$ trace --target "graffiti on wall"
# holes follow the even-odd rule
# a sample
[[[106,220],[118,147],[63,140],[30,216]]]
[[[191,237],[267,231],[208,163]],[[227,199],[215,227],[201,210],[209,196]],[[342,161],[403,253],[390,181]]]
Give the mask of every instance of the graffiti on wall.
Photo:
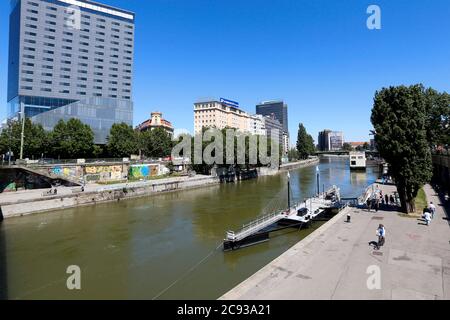
[[[78,178],[82,176],[82,168],[78,166],[74,167],[66,167],[56,166],[54,167],[49,169],[49,173],[53,175],[65,177],[70,179],[74,179]]]
[[[153,165],[144,164],[140,165],[133,165],[130,167],[129,176],[131,178],[136,178],[136,179],[149,177],[150,176],[157,176],[159,173],[159,166],[157,165]]]
[[[15,182],[8,182],[4,184],[0,184],[0,193],[3,192],[8,192],[17,191],[17,187]]]
[[[87,166],[86,169],[86,179],[89,181],[97,181],[118,180],[122,179],[122,166],[120,165],[112,165],[108,166]]]
[[[122,179],[122,174],[123,170],[121,165],[106,165],[98,166],[92,165],[85,167],[85,177],[86,181],[101,181],[118,180]],[[67,167],[59,166],[55,166],[49,169],[49,173],[53,175],[64,177],[71,179],[79,179],[83,177],[83,166],[73,166]]]

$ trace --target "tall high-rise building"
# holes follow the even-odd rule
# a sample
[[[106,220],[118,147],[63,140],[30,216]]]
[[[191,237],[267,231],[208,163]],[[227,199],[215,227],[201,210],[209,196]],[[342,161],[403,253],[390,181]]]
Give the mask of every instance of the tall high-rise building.
[[[51,130],[60,119],[78,118],[93,129],[96,143],[103,144],[113,123],[123,122],[132,125],[133,117],[132,86],[134,43],[134,13],[88,0],[11,0],[9,35],[8,88],[8,118],[30,117],[33,122],[42,124],[45,129]]]
[[[287,105],[282,101],[265,101],[256,105],[256,113],[265,116],[270,116],[274,115],[275,119],[281,123],[283,132],[287,133],[289,136],[288,123],[288,109]]]
[[[278,146],[282,147],[284,146],[284,142],[283,133],[284,133],[282,124],[276,119],[274,114],[272,114],[263,117],[264,122],[264,126],[266,130],[266,136],[274,140],[274,142],[278,144]]]
[[[331,131],[332,130],[324,130],[318,133],[318,149],[321,151],[329,151],[329,141],[328,136]]]
[[[337,131],[332,131],[329,135],[329,150],[333,151],[337,151],[342,149],[343,148],[344,140],[343,132]]]
[[[319,150],[324,151],[334,151],[341,150],[343,146],[344,140],[343,132],[338,131],[324,130],[318,133],[318,146]]]

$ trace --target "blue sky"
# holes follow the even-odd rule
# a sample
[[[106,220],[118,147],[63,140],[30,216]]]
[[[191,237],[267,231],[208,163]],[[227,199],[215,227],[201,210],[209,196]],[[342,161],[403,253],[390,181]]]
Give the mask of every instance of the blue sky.
[[[293,143],[295,143],[298,123],[302,122],[316,140],[318,131],[327,128],[344,131],[345,141],[364,141],[369,139],[370,115],[374,92],[384,86],[415,83],[420,82],[441,91],[450,91],[450,0],[370,0],[290,0],[265,1],[259,0],[101,0],[101,2],[136,12],[136,32],[133,98],[135,103],[134,121],[135,125],[149,117],[151,111],[158,110],[177,128],[193,129],[193,102],[202,97],[225,97],[239,102],[244,110],[255,113],[255,104],[263,100],[282,99],[289,105],[289,127]],[[9,1],[1,0],[0,5],[0,39],[3,44],[0,48],[0,119],[6,117],[6,94],[8,23]],[[366,9],[372,3],[381,7],[382,30],[368,30],[366,26]]]

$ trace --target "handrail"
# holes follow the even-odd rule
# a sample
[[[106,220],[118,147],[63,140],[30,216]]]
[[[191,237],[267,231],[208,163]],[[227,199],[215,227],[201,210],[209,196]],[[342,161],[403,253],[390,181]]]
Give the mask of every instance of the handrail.
[[[305,203],[306,207],[313,204],[318,203],[329,204],[326,202],[332,202],[329,200],[325,200],[325,196],[330,193],[337,191],[340,199],[339,193],[339,189],[335,186],[331,186],[333,187],[325,192],[321,193],[316,197],[310,198],[303,201],[299,201],[292,205],[289,209],[283,210],[277,210],[259,217],[256,219],[246,224],[242,225],[242,228],[238,232],[230,231],[226,232],[226,236],[228,240],[237,240],[240,238],[244,238],[247,233],[251,230],[257,229],[259,230],[265,227],[268,222],[272,223],[276,220],[282,219],[286,213],[290,214],[294,208],[294,211],[301,203]]]

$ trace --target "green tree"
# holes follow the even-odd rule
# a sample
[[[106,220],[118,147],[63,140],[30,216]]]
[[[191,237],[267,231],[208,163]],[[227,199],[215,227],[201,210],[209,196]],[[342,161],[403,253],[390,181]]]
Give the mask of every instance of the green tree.
[[[425,96],[427,117],[426,122],[427,132],[427,136],[430,146],[445,145],[450,144],[450,95],[447,93],[440,93],[429,87],[425,92]]]
[[[309,155],[315,154],[314,153],[316,152],[316,147],[314,143],[314,140],[312,136],[308,134],[308,139]]]
[[[402,211],[408,213],[415,211],[415,199],[421,187],[431,179],[432,173],[432,166],[430,149],[427,137],[427,97],[422,85],[403,86],[384,88],[380,91],[375,93],[374,104],[372,111],[371,120],[376,133],[375,138],[380,155],[387,161],[390,166],[391,174],[395,181],[400,198]]]
[[[363,150],[369,150],[370,148],[370,146],[368,142],[364,142],[363,146]]]
[[[308,134],[303,124],[301,123],[300,122],[298,131],[296,148],[298,152],[298,155],[300,159],[307,159],[309,155],[313,154],[315,151],[314,141],[311,135]]]
[[[165,157],[171,154],[172,143],[171,136],[162,128],[156,128],[154,129],[145,131],[140,134],[140,145],[142,150],[147,157]]]
[[[266,154],[269,158],[272,154],[272,144],[269,136],[256,136],[246,133],[237,132],[236,129],[228,127],[220,130],[223,148],[223,155],[222,164],[216,164],[220,167],[228,167],[232,166],[236,168],[247,169],[264,166],[265,164],[261,163],[261,159],[259,155],[262,139],[266,139],[266,145],[267,147]],[[203,141],[202,138],[206,130],[211,129],[219,130],[216,128],[203,127],[201,133],[197,133],[195,137],[191,137],[191,161],[193,170],[206,174],[209,174],[210,171],[215,164],[208,164],[203,160],[201,164],[195,164],[195,154],[194,150],[195,144],[195,139],[200,139],[202,148],[201,151],[203,156],[206,147],[214,143],[214,137],[209,141]],[[227,164],[227,158],[226,151],[228,142],[226,138],[227,130],[233,130],[235,134],[233,141],[232,139],[234,153],[233,154],[233,164]],[[238,139],[243,139],[245,148],[245,163],[238,163]],[[257,145],[256,146],[257,164],[250,164],[250,140],[256,141]],[[274,148],[279,151],[277,154],[278,158],[278,163],[280,163],[282,154],[282,147],[275,143]],[[215,156],[214,151],[211,156]]]
[[[45,155],[49,152],[48,143],[48,135],[40,124],[33,124],[30,119],[26,117],[24,127],[23,158],[35,159],[40,158],[43,154]],[[4,130],[0,133],[0,154],[4,154],[9,151],[9,147],[17,159],[20,155],[20,150],[22,127],[22,121],[11,121]]]
[[[345,142],[344,144],[343,142],[342,150],[347,151],[352,151],[353,149],[353,148],[350,143]]]
[[[52,148],[52,152],[54,157],[66,159],[71,159],[91,157],[96,149],[94,143],[94,134],[90,126],[84,124],[78,119],[73,118],[65,122],[64,120],[60,120],[56,125],[50,135],[50,140]]]
[[[111,128],[110,133],[107,139],[107,143],[106,148],[110,156],[115,158],[128,157],[132,154],[138,154],[139,148],[138,133],[130,126],[125,123],[114,124]]]
[[[299,153],[297,149],[293,148],[288,151],[288,157],[289,161],[292,161],[299,160]]]

